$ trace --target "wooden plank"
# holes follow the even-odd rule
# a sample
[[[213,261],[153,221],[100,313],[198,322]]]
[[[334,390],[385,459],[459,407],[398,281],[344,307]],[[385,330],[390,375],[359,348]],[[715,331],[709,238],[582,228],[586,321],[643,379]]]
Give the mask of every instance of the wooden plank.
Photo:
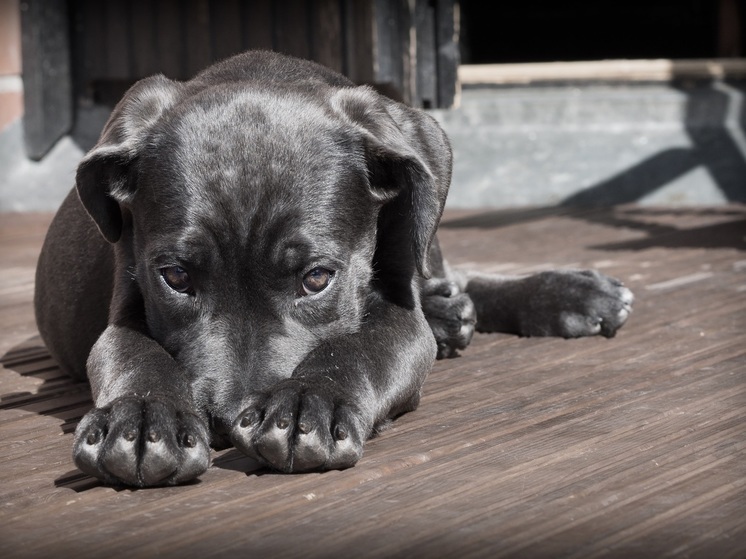
[[[314,0],[311,4],[311,58],[316,61],[338,72],[344,72],[343,48],[342,17],[341,4],[339,0]]]
[[[356,83],[376,83],[377,79],[375,72],[376,58],[374,39],[374,10],[372,2],[360,2],[353,0],[345,0],[344,11],[345,16],[344,25],[346,51],[344,56],[346,64],[345,74]]]
[[[192,77],[186,73],[187,57],[185,51],[186,45],[184,35],[185,26],[183,20],[189,16],[184,10],[181,0],[160,0],[156,3],[155,18],[155,24],[158,31],[156,35],[157,49],[156,54],[159,66],[159,72],[172,79],[186,79]]]
[[[99,2],[105,14],[105,20],[91,21],[89,25],[99,28],[103,36],[104,45],[95,45],[95,52],[102,50],[105,57],[105,66],[98,71],[97,75],[91,76],[97,79],[109,79],[126,80],[131,79],[132,71],[129,46],[131,34],[130,21],[130,11],[126,2]]]
[[[0,273],[0,551],[4,557],[129,555],[174,557],[252,555],[279,557],[574,557],[744,557],[746,551],[746,441],[744,437],[746,389],[746,207],[733,205],[716,208],[670,208],[560,209],[447,212],[439,232],[441,245],[455,267],[516,272],[561,265],[594,266],[625,281],[637,295],[634,314],[615,339],[566,340],[479,334],[461,357],[438,362],[425,384],[420,409],[402,417],[367,446],[360,464],[346,471],[286,476],[261,471],[256,463],[232,449],[214,453],[213,464],[198,484],[130,492],[107,488],[77,471],[69,458],[73,427],[90,405],[88,389],[58,376],[36,333],[31,308],[34,263],[50,216],[9,214],[0,220]]]
[[[667,82],[675,79],[740,79],[746,76],[746,59],[674,60],[659,60],[621,60],[508,64],[462,65],[458,69],[459,81],[463,84],[512,84],[568,81]]]
[[[154,74],[159,71],[158,48],[157,38],[158,30],[155,24],[156,18],[156,4],[149,0],[133,0],[129,3],[132,23],[131,47],[133,54],[133,66],[134,74],[131,78],[140,79]]]
[[[210,19],[209,0],[188,0],[185,8],[186,12],[185,35],[186,52],[184,53],[186,58],[186,73],[191,77],[208,66],[212,60],[212,55],[210,35]]]
[[[101,55],[103,50],[101,46],[105,30],[100,26],[93,26],[92,21],[101,21],[104,11],[103,3],[90,0],[80,0],[70,4],[71,29],[73,34],[73,41],[78,45],[72,52],[72,63],[76,70],[73,74],[75,96],[88,99],[93,98],[92,76],[99,74],[98,67],[106,64]]]
[[[212,60],[220,60],[241,52],[243,39],[241,13],[241,0],[211,0],[210,5],[210,30],[212,45]]]
[[[419,107],[450,107],[454,105],[458,88],[457,68],[459,64],[457,12],[453,0],[446,0],[403,2],[399,0],[375,0],[375,14],[374,52],[375,56],[375,82],[396,91],[393,97]]]
[[[244,50],[255,49],[272,50],[274,46],[273,30],[274,26],[273,4],[272,0],[244,0],[242,4],[243,38],[243,46]]]
[[[411,103],[415,106],[425,108],[434,108],[438,106],[438,85],[436,16],[434,3],[427,0],[417,0],[416,4],[414,21],[416,32],[416,74],[417,80],[416,99]]]
[[[375,0],[375,29],[374,46],[376,54],[376,83],[393,89],[397,94],[390,96],[408,103],[414,99],[412,76],[413,63],[410,50],[411,44],[412,15],[408,3],[395,0]]]
[[[455,0],[437,0],[435,4],[436,13],[435,18],[436,22],[437,54],[438,108],[451,108],[457,104],[460,87],[458,80],[458,68],[460,64],[459,39],[460,27],[460,14]]]
[[[56,141],[70,130],[72,125],[72,97],[67,2],[47,2],[43,0],[27,0],[21,13],[22,39],[22,55],[25,111],[23,119],[25,151],[30,159],[39,160],[49,151]]]
[[[309,30],[309,2],[305,0],[282,0],[274,3],[274,18],[275,32],[274,49],[280,52],[303,58],[310,58],[311,52]]]

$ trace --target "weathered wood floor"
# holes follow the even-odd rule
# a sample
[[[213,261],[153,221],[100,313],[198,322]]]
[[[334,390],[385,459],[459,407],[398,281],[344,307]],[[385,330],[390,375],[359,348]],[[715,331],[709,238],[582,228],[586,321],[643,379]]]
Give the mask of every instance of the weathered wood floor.
[[[31,305],[35,260],[49,216],[0,215],[0,556],[5,557],[402,557],[746,557],[746,206],[674,210],[627,207],[601,211],[544,210],[448,214],[441,230],[441,242],[454,265],[504,272],[525,272],[553,266],[596,267],[625,281],[637,295],[634,314],[615,340],[520,339],[501,335],[479,335],[462,357],[438,363],[426,384],[421,406],[368,445],[361,463],[348,471],[288,476],[259,471],[233,449],[215,454],[212,466],[198,483],[182,487],[135,491],[108,488],[75,470],[70,457],[73,426],[91,406],[87,389],[62,377],[36,337]]]

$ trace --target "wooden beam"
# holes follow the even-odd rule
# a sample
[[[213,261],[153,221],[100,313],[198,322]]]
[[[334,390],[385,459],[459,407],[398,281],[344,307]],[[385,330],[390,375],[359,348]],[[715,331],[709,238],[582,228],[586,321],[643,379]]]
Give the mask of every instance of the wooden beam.
[[[515,84],[540,82],[583,81],[602,81],[665,82],[677,79],[704,79],[746,77],[746,59],[678,60],[659,59],[657,60],[610,60],[604,61],[508,64],[463,65],[459,67],[458,73],[460,84]]]
[[[21,12],[22,34],[22,53],[25,113],[23,119],[26,153],[30,159],[39,160],[52,148],[56,141],[71,129],[73,118],[68,27],[69,23],[67,2],[63,0],[51,2],[43,0],[26,0]]]
[[[436,11],[436,29],[438,81],[438,108],[449,108],[455,106],[458,102],[459,89],[458,70],[460,63],[459,36],[460,32],[460,11],[458,2],[454,0],[437,0],[435,7]]]

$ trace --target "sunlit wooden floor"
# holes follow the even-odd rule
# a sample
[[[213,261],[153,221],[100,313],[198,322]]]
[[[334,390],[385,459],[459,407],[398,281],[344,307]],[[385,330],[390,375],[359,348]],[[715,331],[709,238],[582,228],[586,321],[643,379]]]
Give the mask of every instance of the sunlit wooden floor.
[[[421,406],[367,445],[362,461],[347,471],[287,476],[260,471],[233,449],[214,454],[212,466],[197,483],[181,487],[133,491],[105,487],[76,470],[71,459],[72,430],[91,405],[88,388],[62,377],[37,336],[31,306],[35,261],[50,215],[0,215],[0,557],[475,557],[746,557],[746,207],[651,209],[631,206],[607,210],[534,210],[448,213],[441,228],[441,244],[453,265],[502,272],[526,272],[553,267],[596,267],[623,280],[636,293],[635,313],[615,339],[523,339],[502,335],[479,335],[463,356],[438,363],[426,383]]]

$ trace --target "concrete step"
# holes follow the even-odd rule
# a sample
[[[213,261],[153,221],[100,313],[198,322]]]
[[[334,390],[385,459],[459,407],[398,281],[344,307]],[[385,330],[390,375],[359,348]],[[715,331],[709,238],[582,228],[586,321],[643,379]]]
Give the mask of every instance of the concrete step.
[[[746,118],[743,105],[744,83],[713,82],[674,86],[659,84],[608,85],[604,84],[464,87],[458,109],[430,111],[450,136],[454,151],[454,175],[449,207],[549,205],[555,204],[592,205],[633,202],[645,204],[717,204],[729,201],[746,201]]]

